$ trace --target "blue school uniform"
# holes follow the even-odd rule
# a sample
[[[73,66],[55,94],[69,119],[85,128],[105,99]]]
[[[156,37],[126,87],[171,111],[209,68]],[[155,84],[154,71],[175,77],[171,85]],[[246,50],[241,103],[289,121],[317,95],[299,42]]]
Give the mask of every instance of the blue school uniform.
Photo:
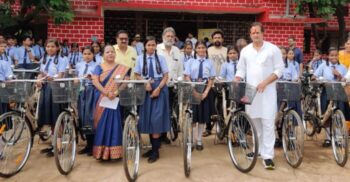
[[[64,105],[62,104],[53,103],[52,98],[52,89],[49,83],[43,83],[42,88],[40,93],[39,106],[39,111],[38,126],[41,127],[44,125],[49,125],[54,126],[57,119],[59,115],[64,108]],[[48,76],[53,77],[59,74],[60,73],[64,73],[68,63],[65,59],[60,56],[47,56],[46,58],[44,57],[41,59],[40,70],[42,73]],[[44,59],[46,59],[46,61],[44,64]]]
[[[29,52],[27,52],[24,46],[22,46],[17,48],[15,53],[14,56],[14,60],[15,58],[18,62],[18,67],[19,67],[23,68],[28,69],[32,63],[32,61],[29,56]],[[30,54],[31,52],[34,56],[34,52],[33,48],[30,48]]]
[[[0,63],[2,61],[7,63],[11,65],[9,66],[13,65],[13,61],[12,61],[11,57],[4,53],[0,55]]]
[[[325,63],[325,61],[321,59],[319,60],[313,61],[311,65],[311,67],[315,72],[318,68],[318,67],[324,63]]]
[[[67,57],[68,57],[68,56],[70,52],[70,50],[68,46],[62,46],[62,54]]]
[[[185,72],[183,73],[187,76],[189,76],[192,81],[196,81],[207,80],[214,78],[216,74],[215,68],[213,63],[212,60],[205,58],[199,58],[195,59],[191,59],[186,65]],[[199,105],[194,105],[192,106],[193,112],[193,122],[195,123],[197,122],[202,124],[204,123],[208,123],[211,121],[210,118],[213,113],[214,109],[213,105],[215,97],[214,93],[211,88],[207,96],[204,100],[203,99]]]
[[[347,70],[345,66],[341,64],[333,64],[330,62],[329,61],[327,66],[327,62],[325,62],[321,64],[315,72],[314,75],[315,76],[319,78],[320,77],[324,77],[322,78],[328,81],[337,81],[337,79],[333,73],[333,69],[336,69],[341,75],[343,78],[346,74]],[[348,102],[343,102],[339,101],[335,104],[337,104],[338,108],[342,110],[344,114],[346,119],[349,120],[350,118],[349,112],[349,107]],[[327,109],[328,104],[326,91],[327,90],[323,89],[321,95],[321,110],[323,114]]]
[[[0,60],[0,82],[7,80],[8,80],[11,75],[13,75],[12,68],[11,70],[11,65],[7,62],[3,60]],[[7,105],[6,103],[2,103],[0,99],[0,115],[8,111]],[[4,53],[3,56],[5,56]],[[0,57],[1,59],[1,55]]]
[[[169,96],[169,92],[166,84],[161,90],[159,96],[156,98],[150,98],[152,92],[147,92],[144,103],[140,107],[140,118],[138,124],[138,126],[140,133],[158,134],[170,131],[170,115]],[[161,72],[159,74],[157,71],[157,62],[154,54],[151,56],[146,55],[147,70],[145,75],[143,71],[144,63],[144,55],[138,56],[136,63],[135,69],[135,73],[141,75],[145,80],[150,78],[155,81],[151,84],[152,90],[156,89],[159,85],[163,77],[163,75],[169,72],[166,61],[164,57],[158,54],[159,67]]]
[[[73,68],[75,68],[75,65],[83,60],[82,53],[77,51],[78,52],[71,52],[68,57],[69,63],[72,67]]]
[[[99,53],[94,56],[96,63],[97,65],[98,63],[98,65],[102,63],[103,58],[101,54],[102,53]]]
[[[237,70],[237,66],[238,60],[233,61],[233,60],[228,61],[230,62],[226,62],[221,65],[220,73],[220,77],[226,80],[227,81],[233,81]]]
[[[94,87],[91,80],[83,80],[81,81],[82,85],[82,89],[79,94],[78,105],[78,112],[80,123],[80,127],[91,128],[93,127],[93,113],[94,109],[93,105],[94,97],[93,98],[94,92]],[[98,64],[96,62],[92,61],[88,63],[84,62],[81,62],[76,65],[77,75],[79,77],[83,77],[88,74],[92,75],[95,69]]]
[[[39,60],[43,57],[45,52],[44,47],[37,44],[38,45],[33,46],[34,53],[35,57]]]
[[[17,47],[15,46],[9,46],[11,47],[7,47],[5,50],[8,56],[10,56],[11,59],[13,59],[16,52]]]
[[[184,56],[183,67],[184,71],[186,66],[186,65],[190,59],[193,59],[193,56],[191,55],[189,56],[185,54]]]
[[[289,81],[294,81],[298,79],[299,75],[299,66],[297,70],[295,64],[297,63],[294,61],[287,61],[287,68],[286,66],[283,72],[282,77],[279,79]]]

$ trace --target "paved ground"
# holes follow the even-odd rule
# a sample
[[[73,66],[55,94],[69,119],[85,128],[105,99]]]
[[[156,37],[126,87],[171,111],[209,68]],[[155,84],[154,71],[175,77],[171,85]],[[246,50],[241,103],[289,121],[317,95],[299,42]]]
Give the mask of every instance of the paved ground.
[[[160,160],[154,164],[148,164],[146,159],[142,159],[138,181],[196,181],[200,182],[213,181],[237,181],[241,182],[250,181],[308,181],[312,182],[317,181],[347,181],[350,177],[350,162],[343,168],[339,167],[334,161],[331,148],[325,149],[321,147],[322,143],[322,138],[306,141],[304,160],[300,168],[296,169],[291,168],[286,162],[281,149],[277,149],[275,161],[276,165],[276,170],[272,171],[267,171],[263,168],[260,158],[254,168],[249,174],[242,174],[234,168],[229,157],[226,145],[221,144],[217,145],[213,144],[213,138],[212,136],[204,140],[204,150],[200,152],[195,151],[193,154],[193,166],[190,178],[185,178],[183,171],[182,152],[181,148],[178,143],[162,147]],[[0,181],[92,181],[126,181],[121,161],[113,162],[101,162],[86,156],[78,156],[72,173],[67,176],[61,176],[55,166],[54,159],[45,157],[39,153],[40,149],[44,148],[46,144],[36,142],[34,146],[28,162],[21,172],[15,176],[9,179],[0,179]]]

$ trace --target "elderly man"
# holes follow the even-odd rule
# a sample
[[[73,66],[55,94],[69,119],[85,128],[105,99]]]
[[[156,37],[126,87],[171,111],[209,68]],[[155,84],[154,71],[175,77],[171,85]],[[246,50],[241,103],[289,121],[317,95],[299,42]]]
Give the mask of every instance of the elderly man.
[[[176,37],[175,31],[172,27],[169,27],[165,28],[162,35],[163,43],[159,44],[157,47],[157,53],[165,57],[169,71],[169,80],[175,80],[179,77],[183,77],[183,56],[180,51],[175,45],[174,47],[175,39],[175,35]],[[172,110],[172,107],[174,99],[175,94],[174,89],[170,84],[168,87],[169,89],[169,93],[170,107]],[[166,134],[162,134],[162,141],[168,145],[171,141],[167,138]]]
[[[274,128],[275,126],[274,121],[277,111],[277,99],[276,80],[281,76],[284,69],[284,61],[283,63],[281,52],[277,46],[269,42],[263,40],[264,29],[261,23],[256,22],[251,25],[250,32],[250,36],[253,42],[242,49],[238,65],[237,66],[237,71],[235,81],[240,81],[244,78],[247,83],[256,87],[258,92],[255,97],[251,105],[246,105],[246,111],[251,117],[256,128],[259,142],[259,153],[263,159],[263,163],[266,169],[274,169],[275,167],[273,160],[274,156],[275,132]],[[256,154],[251,153],[247,156],[250,157]]]

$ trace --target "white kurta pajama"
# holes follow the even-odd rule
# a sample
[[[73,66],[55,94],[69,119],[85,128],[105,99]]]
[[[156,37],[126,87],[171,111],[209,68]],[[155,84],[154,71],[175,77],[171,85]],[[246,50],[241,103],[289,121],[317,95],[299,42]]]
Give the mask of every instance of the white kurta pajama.
[[[247,83],[254,86],[258,86],[261,82],[267,78],[272,74],[274,74],[280,78],[284,69],[284,64],[280,50],[278,47],[268,42],[264,41],[263,45],[258,52],[251,44],[242,49],[237,67],[237,71],[236,76],[246,79]],[[277,111],[277,100],[276,81],[268,85],[267,85],[263,93],[257,93],[251,105],[246,105],[246,112],[252,119],[257,131],[259,143],[259,152],[263,159],[273,159],[274,155],[275,132],[274,129],[275,125],[274,122]]]

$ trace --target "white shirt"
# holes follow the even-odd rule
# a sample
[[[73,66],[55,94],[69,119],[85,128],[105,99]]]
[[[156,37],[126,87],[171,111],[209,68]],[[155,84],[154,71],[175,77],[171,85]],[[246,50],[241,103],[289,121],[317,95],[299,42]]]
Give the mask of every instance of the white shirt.
[[[253,86],[257,86],[264,80],[272,74],[275,74],[279,79],[283,73],[284,67],[284,63],[282,57],[281,52],[278,47],[269,42],[264,41],[262,46],[258,52],[254,47],[252,43],[242,49],[239,61],[237,67],[237,71],[236,76],[246,79],[247,83]],[[277,100],[276,81],[266,87],[263,93],[257,93],[251,105],[246,105],[246,110],[250,117],[254,119],[256,118],[267,119],[274,119],[277,111]]]
[[[169,72],[169,77],[168,81],[170,81],[170,79],[176,80],[179,77],[183,77],[183,53],[182,55],[180,51],[176,46],[172,46],[170,53],[165,49],[165,47],[164,43],[157,45],[157,54],[161,55],[165,58]]]

